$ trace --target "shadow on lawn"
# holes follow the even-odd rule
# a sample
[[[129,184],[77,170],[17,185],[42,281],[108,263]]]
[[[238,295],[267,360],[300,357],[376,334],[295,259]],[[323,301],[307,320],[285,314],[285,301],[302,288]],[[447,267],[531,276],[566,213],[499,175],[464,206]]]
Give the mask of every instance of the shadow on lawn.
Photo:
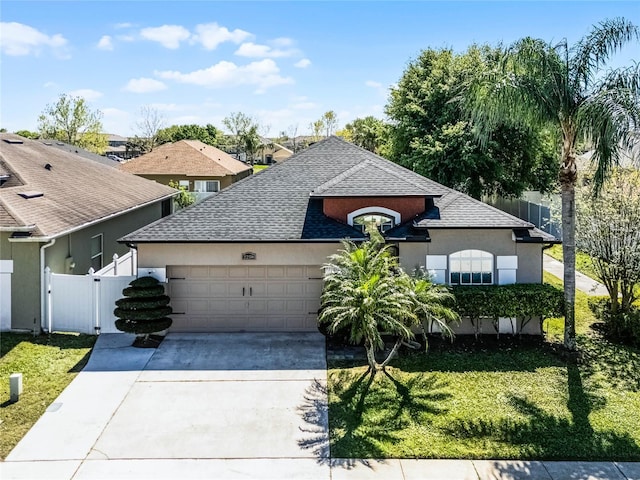
[[[320,435],[326,417],[326,408],[316,401],[319,390],[326,399],[326,387],[317,384],[307,391],[305,403],[300,409],[303,417],[312,427],[305,431],[307,437],[299,442],[300,446],[307,449],[312,448],[320,462],[327,461],[330,456],[335,457],[331,465],[352,468],[356,462],[368,463],[359,459],[383,458],[387,455],[380,447],[381,443],[393,443],[400,440],[396,434],[412,422],[428,423],[430,417],[444,411],[438,404],[451,396],[443,390],[446,385],[431,374],[425,373],[413,376],[405,382],[397,379],[389,372],[373,376],[366,371],[359,375],[346,371],[331,372],[332,377],[331,382],[335,389],[329,401],[332,403],[332,415],[330,419],[332,436],[328,444],[328,434]]]
[[[595,432],[589,420],[590,412],[603,406],[604,400],[594,396],[585,391],[580,370],[573,361],[567,365],[568,395],[567,407],[572,418],[558,418],[543,411],[533,403],[521,397],[511,396],[509,400],[511,406],[521,414],[529,418],[525,421],[502,418],[495,421],[476,420],[455,422],[447,430],[450,435],[466,438],[488,438],[498,442],[520,445],[527,454],[522,457],[549,460],[621,460],[640,459],[640,447],[631,436],[610,431]]]
[[[3,332],[0,336],[0,358],[2,358],[17,346],[24,342],[36,345],[44,345],[64,349],[92,348],[96,340],[96,336],[59,333],[34,335],[31,333],[25,333]]]
[[[625,345],[616,344],[608,340],[601,335],[579,337],[581,356],[581,368],[585,374],[590,376],[600,373],[611,384],[620,389],[636,392],[640,391],[640,349]]]

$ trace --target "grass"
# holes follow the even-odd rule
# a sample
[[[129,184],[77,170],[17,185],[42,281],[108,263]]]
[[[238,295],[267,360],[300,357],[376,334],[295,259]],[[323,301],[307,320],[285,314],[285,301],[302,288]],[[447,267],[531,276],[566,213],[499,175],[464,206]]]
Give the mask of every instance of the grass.
[[[557,341],[562,338],[562,319],[551,319],[544,322],[549,341],[539,343],[514,340],[496,343],[487,339],[479,343],[457,341],[452,345],[432,348],[428,354],[406,354],[392,362],[392,368],[371,380],[362,362],[331,363],[328,377],[329,399],[330,445],[332,456],[351,458],[466,458],[619,460],[640,461],[640,350],[617,346],[603,339],[591,327],[595,320],[587,305],[587,295],[577,292],[576,309],[579,355],[576,359],[563,355]],[[547,274],[546,281],[561,285],[560,280]]]
[[[0,376],[3,380],[0,395],[0,458],[4,459],[14,447],[76,375],[85,366],[96,337],[87,335],[65,334],[42,335],[35,337],[31,334],[3,333],[0,337]],[[23,393],[17,403],[10,403],[9,398],[9,376],[13,373],[23,373]]]
[[[254,174],[258,173],[267,168],[268,168],[268,165],[259,165],[255,164],[257,165],[253,165],[253,172]]]

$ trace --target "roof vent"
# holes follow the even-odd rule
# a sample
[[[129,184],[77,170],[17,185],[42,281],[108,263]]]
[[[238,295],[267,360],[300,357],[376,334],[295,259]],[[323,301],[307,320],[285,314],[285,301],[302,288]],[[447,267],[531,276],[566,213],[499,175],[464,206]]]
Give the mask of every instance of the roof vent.
[[[42,143],[44,143],[44,145],[51,146],[54,144],[52,142],[48,142],[46,141]]]
[[[6,139],[3,139],[6,143],[11,144],[22,144],[24,143],[22,140],[9,138],[4,138]]]
[[[11,175],[7,174],[0,174],[0,187],[10,179]]]
[[[47,170],[50,171],[51,171],[52,167],[52,165],[48,163],[43,167]]]
[[[26,192],[21,192],[17,194],[23,198],[28,199],[29,199],[41,197],[44,195],[42,192],[36,191],[24,191]]]
[[[11,238],[26,238],[31,236],[32,234],[32,232],[28,231],[17,231],[12,233]]]

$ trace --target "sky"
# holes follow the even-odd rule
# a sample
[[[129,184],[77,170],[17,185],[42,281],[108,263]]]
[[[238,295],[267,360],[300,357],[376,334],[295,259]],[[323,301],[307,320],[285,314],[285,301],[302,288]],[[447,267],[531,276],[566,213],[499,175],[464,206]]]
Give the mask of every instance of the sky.
[[[222,119],[234,112],[242,112],[258,120],[264,136],[278,136],[281,132],[309,134],[309,124],[330,109],[337,112],[339,128],[356,118],[371,115],[383,118],[389,90],[400,79],[407,64],[425,48],[449,48],[462,53],[471,43],[507,44],[528,35],[550,41],[576,41],[589,32],[591,26],[607,18],[622,16],[640,26],[640,3],[636,1],[541,2],[527,1],[466,2],[405,1],[298,1],[226,2],[204,1],[19,1],[3,0],[0,5],[0,126],[11,132],[22,129],[37,130],[37,117],[63,93],[83,97],[92,109],[102,111],[104,132],[125,136],[140,134],[141,110],[148,107],[159,113],[165,125],[210,123],[223,130]],[[640,60],[640,45],[625,48],[610,64],[614,67]]]

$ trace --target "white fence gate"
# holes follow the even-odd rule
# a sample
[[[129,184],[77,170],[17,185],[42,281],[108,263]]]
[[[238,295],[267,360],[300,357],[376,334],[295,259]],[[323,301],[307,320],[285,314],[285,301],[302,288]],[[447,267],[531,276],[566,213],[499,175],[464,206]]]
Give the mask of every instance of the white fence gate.
[[[120,333],[115,326],[116,318],[113,313],[116,300],[122,297],[122,291],[136,276],[130,273],[135,270],[135,265],[124,268],[118,268],[118,258],[114,255],[114,266],[107,266],[98,273],[90,270],[88,275],[69,275],[52,273],[49,268],[46,269],[47,295],[46,323],[45,327],[49,332],[58,331],[75,332],[88,334],[111,333]],[[131,258],[131,262],[135,262],[135,258]]]

